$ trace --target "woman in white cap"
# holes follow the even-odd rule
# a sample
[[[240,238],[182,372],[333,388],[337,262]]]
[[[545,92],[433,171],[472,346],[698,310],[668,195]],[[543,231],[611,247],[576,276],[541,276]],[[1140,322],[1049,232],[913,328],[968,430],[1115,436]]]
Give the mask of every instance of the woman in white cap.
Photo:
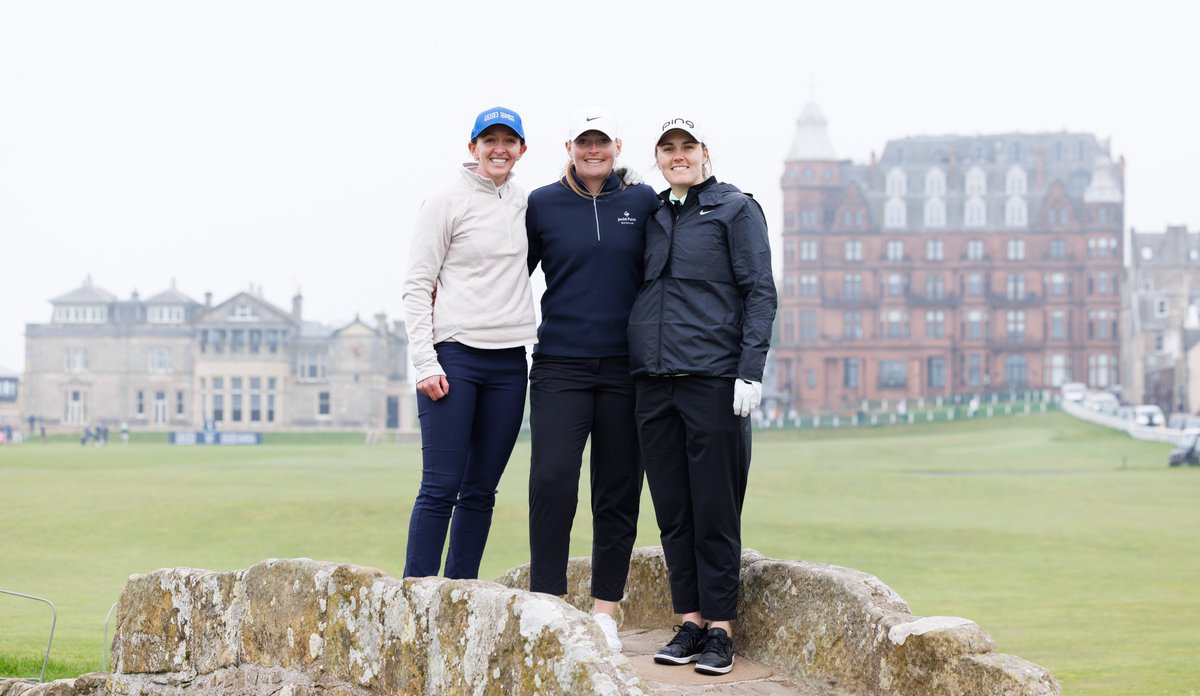
[[[513,167],[527,149],[521,117],[509,108],[497,107],[481,112],[475,120],[468,147],[474,161],[463,168],[455,182],[424,201],[414,226],[404,293],[406,327],[415,371],[423,457],[422,480],[410,519],[404,576],[439,575],[442,549],[450,530],[444,576],[451,578],[476,578],[490,527],[497,486],[512,451],[523,416],[527,383],[526,346],[535,342],[535,317],[526,263],[527,241],[524,231],[526,192],[511,182]]]
[[[632,310],[629,326],[630,360],[636,380],[636,417],[642,454],[668,568],[673,607],[681,621],[675,637],[653,657],[662,664],[695,664],[697,673],[726,674],[733,666],[732,622],[736,619],[741,555],[740,518],[750,462],[750,414],[760,401],[763,371],[777,303],[765,218],[754,198],[712,176],[708,148],[694,120],[680,117],[664,122],[655,149],[656,163],[670,187],[659,195],[664,204],[647,223],[644,281]]]
[[[595,602],[594,616],[613,650],[621,650],[615,614],[624,590],[637,529],[642,477],[634,418],[634,396],[626,334],[629,312],[641,282],[646,219],[661,204],[651,188],[643,184],[627,186],[614,168],[622,147],[615,115],[607,109],[590,108],[575,112],[570,121],[565,145],[569,160],[561,180],[531,192],[526,220],[529,243],[529,271],[541,265],[546,277],[546,290],[542,297],[542,317],[530,375],[531,468],[529,490],[530,517],[531,591],[560,595],[567,594],[567,560],[585,442],[591,437],[590,481],[593,528],[591,592]]]

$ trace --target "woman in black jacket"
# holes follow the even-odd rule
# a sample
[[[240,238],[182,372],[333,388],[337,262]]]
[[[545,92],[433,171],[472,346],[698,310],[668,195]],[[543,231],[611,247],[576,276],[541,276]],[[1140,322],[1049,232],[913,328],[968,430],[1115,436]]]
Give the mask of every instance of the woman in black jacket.
[[[659,195],[665,203],[647,223],[644,281],[633,307],[628,328],[631,369],[636,378],[636,415],[640,444],[669,573],[673,607],[682,623],[674,639],[654,656],[662,664],[696,664],[696,672],[726,674],[733,666],[732,622],[736,617],[741,552],[740,519],[750,460],[750,413],[760,403],[763,371],[777,303],[765,218],[758,203],[735,187],[712,178],[708,149],[694,121],[677,117],[664,123],[655,149],[656,163],[670,187]]]

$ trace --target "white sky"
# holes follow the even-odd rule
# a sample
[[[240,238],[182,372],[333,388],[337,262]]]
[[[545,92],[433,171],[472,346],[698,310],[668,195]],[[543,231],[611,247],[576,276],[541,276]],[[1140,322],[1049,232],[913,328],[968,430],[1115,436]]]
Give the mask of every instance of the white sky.
[[[812,93],[825,114],[837,156],[863,163],[890,139],[921,134],[1082,131],[1111,139],[1113,155],[1127,157],[1126,224],[1146,231],[1177,223],[1200,227],[1200,136],[1200,52],[1196,43],[1199,12],[1184,2],[925,1],[859,2],[609,0],[595,3],[230,0],[3,0],[0,14],[0,367],[23,370],[25,323],[50,320],[50,299],[78,287],[86,275],[124,300],[136,289],[146,298],[176,284],[198,302],[211,290],[217,302],[257,284],[268,300],[287,310],[297,288],[305,295],[305,316],[334,325],[381,311],[398,320],[409,227],[423,196],[448,180],[464,157],[473,116],[499,103],[523,114],[530,149],[515,171],[527,189],[555,180],[563,163],[566,116],[583,105],[616,108],[624,125],[625,163],[653,177],[651,138],[661,121],[683,114],[704,124],[718,177],[757,195],[777,235],[781,225],[779,181],[796,120]]]

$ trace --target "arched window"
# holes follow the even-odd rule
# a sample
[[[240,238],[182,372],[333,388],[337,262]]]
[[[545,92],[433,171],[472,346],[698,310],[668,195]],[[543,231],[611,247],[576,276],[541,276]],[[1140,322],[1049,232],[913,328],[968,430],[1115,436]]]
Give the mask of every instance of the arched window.
[[[939,168],[936,167],[929,170],[925,177],[925,194],[928,196],[945,196],[946,192],[946,177],[944,172]]]
[[[898,168],[894,168],[889,171],[886,181],[886,192],[889,197],[904,196],[907,194],[907,179],[905,173]]]
[[[1005,226],[1012,228],[1026,228],[1028,224],[1028,217],[1027,204],[1024,198],[1013,196],[1008,199],[1005,208]]]
[[[925,201],[924,208],[924,226],[928,228],[944,228],[946,224],[946,216],[945,203],[943,199],[939,197],[930,197]]]
[[[1022,196],[1027,194],[1027,175],[1024,169],[1018,166],[1013,166],[1008,171],[1006,175],[1006,194],[1009,196]]]
[[[965,194],[968,196],[982,196],[986,194],[987,185],[985,172],[979,167],[975,166],[968,171],[965,181]]]
[[[987,222],[986,206],[981,198],[977,197],[973,197],[966,202],[964,212],[964,227],[984,227]]]
[[[906,226],[906,206],[904,200],[898,197],[893,197],[886,202],[885,207],[885,227],[892,228],[902,228]]]

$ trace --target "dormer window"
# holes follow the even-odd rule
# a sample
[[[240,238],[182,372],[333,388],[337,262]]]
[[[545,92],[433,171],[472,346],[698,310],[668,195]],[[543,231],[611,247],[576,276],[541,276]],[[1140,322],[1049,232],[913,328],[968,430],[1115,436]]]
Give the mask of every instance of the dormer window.
[[[969,170],[966,176],[965,183],[965,194],[968,196],[982,196],[986,194],[986,174],[980,167],[976,166]]]
[[[155,324],[172,324],[183,323],[184,319],[184,307],[176,305],[157,305],[148,307],[147,312],[147,322]]]
[[[1024,169],[1018,166],[1013,166],[1008,171],[1006,175],[1006,194],[1009,196],[1022,196],[1027,194],[1027,175]]]
[[[257,318],[254,308],[249,304],[244,302],[235,305],[230,315],[233,320],[242,321],[250,321]]]
[[[932,168],[927,173],[925,179],[925,192],[926,196],[945,196],[946,192],[946,177],[944,172],[939,168]]]
[[[889,171],[886,181],[886,192],[889,197],[905,196],[907,192],[907,179],[905,174],[900,168],[894,168]]]

